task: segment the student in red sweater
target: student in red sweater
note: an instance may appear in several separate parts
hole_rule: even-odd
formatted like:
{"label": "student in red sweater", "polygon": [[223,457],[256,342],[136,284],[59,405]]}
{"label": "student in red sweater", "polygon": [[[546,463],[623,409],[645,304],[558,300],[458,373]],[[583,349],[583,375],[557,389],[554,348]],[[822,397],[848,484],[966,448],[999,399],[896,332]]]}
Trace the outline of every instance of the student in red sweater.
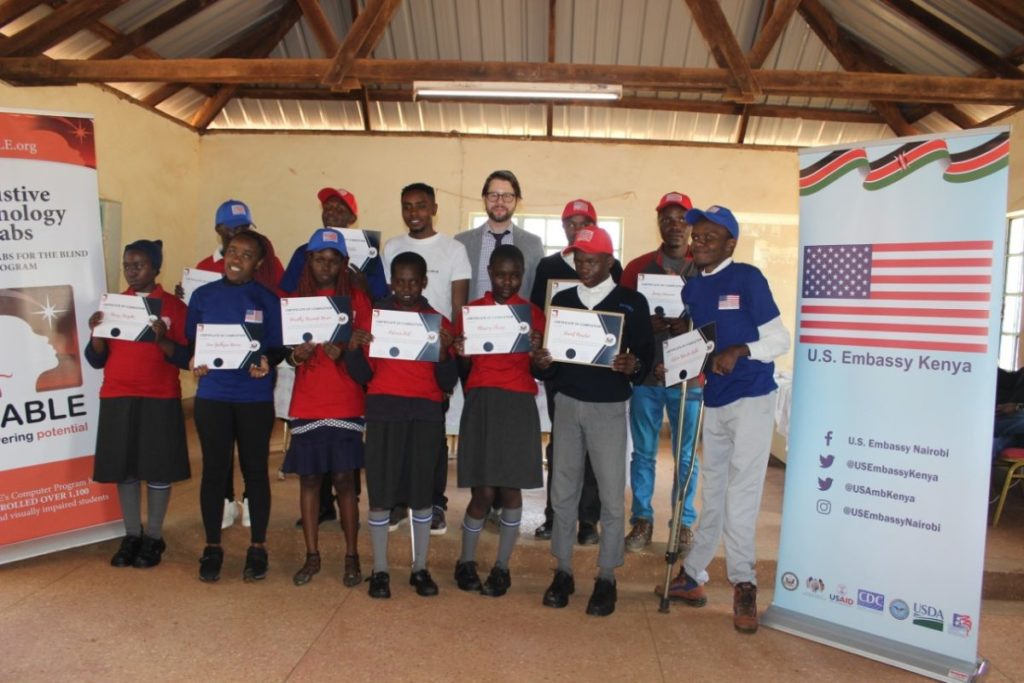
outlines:
{"label": "student in red sweater", "polygon": [[[343,359],[343,345],[307,342],[293,348],[286,361],[297,369],[290,407],[292,437],[282,470],[300,475],[300,510],[306,549],[305,565],[292,577],[296,586],[308,583],[322,568],[318,540],[321,481],[330,474],[337,496],[346,547],[343,583],[350,588],[362,582],[357,546],[358,510],[356,480],[363,465],[364,391],[348,374]],[[354,284],[344,240],[337,231],[322,229],[316,231],[308,243],[305,263],[298,280],[298,296],[344,296],[350,298],[353,329],[369,330],[372,307],[368,295]]]}
{"label": "student in red sweater", "polygon": [[[437,595],[439,589],[426,568],[426,564],[432,518],[433,480],[445,435],[442,403],[444,394],[452,390],[458,378],[457,363],[449,351],[454,335],[450,322],[442,316],[439,334],[441,359],[437,362],[369,357],[367,348],[373,337],[367,330],[355,329],[344,358],[352,379],[367,386],[365,463],[369,504],[369,522],[374,564],[369,583],[369,596],[375,598],[389,598],[391,594],[387,551],[390,510],[399,503],[408,504],[412,511],[414,554],[410,583],[421,597]],[[421,295],[427,283],[427,264],[421,255],[404,251],[393,258],[390,266],[392,295],[377,303],[376,309],[438,314]]]}
{"label": "student in red sweater", "polygon": [[[511,585],[509,560],[518,536],[522,513],[522,489],[543,487],[539,417],[536,405],[537,384],[531,373],[530,352],[466,356],[460,317],[455,347],[462,360],[466,397],[460,425],[458,456],[458,486],[472,488],[472,497],[463,520],[461,556],[455,567],[455,580],[462,591],[478,591],[486,596],[501,597]],[[524,254],[514,245],[498,245],[491,254],[487,268],[491,287],[484,296],[469,303],[469,307],[520,304],[530,307],[531,351],[541,347],[545,322],[542,311],[518,294],[524,272]],[[500,488],[502,504],[497,560],[485,582],[481,583],[475,559],[476,546],[487,515]]]}
{"label": "student in red sweater", "polygon": [[[158,565],[166,545],[162,537],[162,525],[169,501],[172,482],[188,479],[190,475],[178,370],[188,366],[188,349],[185,334],[186,308],[180,300],[166,292],[155,281],[162,264],[162,241],[139,240],[126,246],[123,258],[123,271],[128,287],[123,293],[158,299],[161,307],[159,317],[149,325],[156,336],[155,342],[140,342],[92,337],[85,349],[85,357],[92,367],[105,369],[100,392],[100,406],[93,477],[95,481],[116,483],[127,535],[111,560],[112,566],[146,568]],[[141,482],[147,481],[147,522],[144,534],[141,519]],[[102,322],[103,314],[97,311],[88,320],[92,331]]]}

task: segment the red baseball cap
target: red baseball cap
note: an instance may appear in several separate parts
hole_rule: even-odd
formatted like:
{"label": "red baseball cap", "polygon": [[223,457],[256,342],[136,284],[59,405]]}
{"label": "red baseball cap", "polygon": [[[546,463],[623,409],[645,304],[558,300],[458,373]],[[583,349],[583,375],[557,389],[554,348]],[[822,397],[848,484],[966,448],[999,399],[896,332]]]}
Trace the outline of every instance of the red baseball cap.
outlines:
{"label": "red baseball cap", "polygon": [[606,254],[613,255],[614,251],[612,241],[606,230],[596,226],[583,228],[576,231],[574,242],[563,250],[563,254],[567,255],[573,250],[579,250],[585,253],[596,254]]}
{"label": "red baseball cap", "polygon": [[659,212],[663,209],[669,206],[680,206],[685,210],[689,210],[693,208],[692,202],[687,195],[677,192],[669,192],[663,196],[656,207],[656,211]]}
{"label": "red baseball cap", "polygon": [[353,215],[358,217],[358,209],[356,199],[352,193],[342,188],[336,188],[327,187],[320,189],[317,196],[322,205],[330,198],[335,197],[341,200],[349,208]]}
{"label": "red baseball cap", "polygon": [[576,199],[567,203],[562,213],[562,221],[575,216],[580,215],[589,217],[596,225],[597,217],[596,211],[592,203],[584,199]]}

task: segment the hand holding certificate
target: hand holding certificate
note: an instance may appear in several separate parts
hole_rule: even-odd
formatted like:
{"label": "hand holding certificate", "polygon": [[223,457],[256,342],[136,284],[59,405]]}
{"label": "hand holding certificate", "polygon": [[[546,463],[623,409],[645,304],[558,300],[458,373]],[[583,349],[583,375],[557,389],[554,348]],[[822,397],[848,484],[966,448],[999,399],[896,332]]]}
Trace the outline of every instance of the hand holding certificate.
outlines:
{"label": "hand holding certificate", "polygon": [[607,312],[557,307],[551,307],[545,334],[544,345],[555,361],[602,366],[611,368],[615,357],[619,352],[624,321],[624,314]]}
{"label": "hand holding certificate", "polygon": [[639,273],[637,277],[637,291],[647,299],[650,311],[671,318],[677,318],[682,316],[684,311],[681,294],[685,279],[678,275],[666,274]]}
{"label": "hand holding certificate", "polygon": [[524,353],[530,351],[531,312],[529,304],[514,304],[510,305],[464,306],[462,319],[465,355]]}
{"label": "hand holding certificate", "polygon": [[243,368],[260,363],[260,342],[245,324],[197,324],[195,351],[193,362],[194,367],[206,366],[210,370],[231,370]]}
{"label": "hand holding certificate", "polygon": [[373,309],[371,332],[373,338],[369,348],[369,357],[403,360],[412,360],[436,362],[440,359],[441,347],[441,315],[436,313],[421,313],[413,311],[404,311]]}
{"label": "hand holding certificate", "polygon": [[715,348],[715,323],[710,323],[700,328],[676,337],[663,341],[665,373],[665,387],[672,386],[686,380],[695,378],[706,371],[706,367]]}
{"label": "hand holding certificate", "polygon": [[184,268],[181,284],[184,294],[184,303],[188,305],[195,290],[204,285],[222,279],[223,275],[219,273],[193,268]]}
{"label": "hand holding certificate", "polygon": [[346,296],[312,296],[308,297],[287,297],[281,299],[283,343],[290,346],[307,342],[318,343],[344,344],[350,339],[352,329],[351,300]]}
{"label": "hand holding certificate", "polygon": [[129,295],[106,293],[101,299],[99,311],[102,315],[102,321],[91,330],[94,337],[112,339],[119,339],[124,341],[151,342],[157,341],[156,333],[150,325],[159,319],[162,303],[160,299]]}

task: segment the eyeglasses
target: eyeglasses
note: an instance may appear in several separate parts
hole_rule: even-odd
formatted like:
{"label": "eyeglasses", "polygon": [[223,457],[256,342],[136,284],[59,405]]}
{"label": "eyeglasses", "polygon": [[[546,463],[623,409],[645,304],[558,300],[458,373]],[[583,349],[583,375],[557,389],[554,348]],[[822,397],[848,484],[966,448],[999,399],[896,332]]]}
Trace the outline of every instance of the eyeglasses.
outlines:
{"label": "eyeglasses", "polygon": [[512,204],[516,199],[516,195],[513,193],[489,192],[484,195],[487,200],[493,202],[497,202],[499,201],[506,204]]}

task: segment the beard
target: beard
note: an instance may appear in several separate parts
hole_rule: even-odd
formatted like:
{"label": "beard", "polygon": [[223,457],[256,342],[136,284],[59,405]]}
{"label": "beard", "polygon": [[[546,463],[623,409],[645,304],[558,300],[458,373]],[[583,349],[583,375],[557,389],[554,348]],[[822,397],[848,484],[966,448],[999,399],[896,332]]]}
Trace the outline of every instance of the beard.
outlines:
{"label": "beard", "polygon": [[502,222],[510,220],[512,218],[514,211],[506,206],[501,206],[499,207],[493,207],[486,210],[487,215],[490,220],[496,222]]}

